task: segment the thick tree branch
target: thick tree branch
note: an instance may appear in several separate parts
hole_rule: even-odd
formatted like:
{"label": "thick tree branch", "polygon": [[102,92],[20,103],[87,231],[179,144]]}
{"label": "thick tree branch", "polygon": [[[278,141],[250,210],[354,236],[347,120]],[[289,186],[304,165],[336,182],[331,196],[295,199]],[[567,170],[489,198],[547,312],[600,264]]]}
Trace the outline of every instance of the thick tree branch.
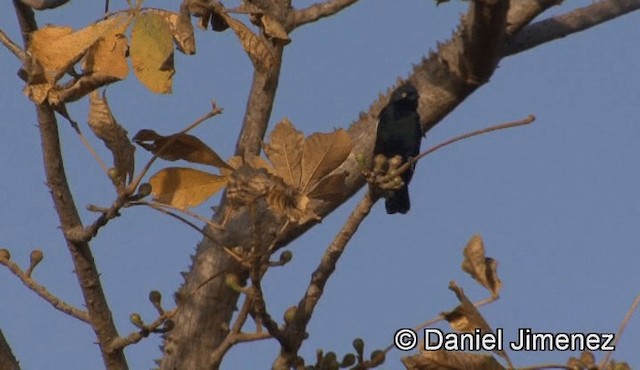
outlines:
{"label": "thick tree branch", "polygon": [[331,16],[352,5],[359,0],[327,0],[322,2],[316,3],[306,8],[297,10],[292,13],[293,19],[291,26],[290,25],[291,30],[308,23],[315,22],[323,18]]}
{"label": "thick tree branch", "polygon": [[512,35],[519,31],[541,13],[553,6],[561,4],[563,0],[510,0],[510,7],[508,15],[507,34]]}
{"label": "thick tree branch", "polygon": [[[88,243],[66,240],[74,265],[76,275],[81,289],[92,327],[97,337],[104,363],[107,369],[119,370],[128,368],[123,351],[110,351],[109,345],[118,335],[99,279],[99,275]],[[64,234],[73,229],[82,226],[81,221],[68,184],[64,167],[56,118],[53,108],[47,104],[35,105],[43,152],[43,160],[47,183],[50,189],[55,208],[59,218],[61,228]],[[37,24],[32,10],[18,0],[14,0],[14,5],[26,47],[29,34],[37,29]]]}
{"label": "thick tree branch", "polygon": [[90,320],[89,316],[86,312],[67,303],[52,294],[43,286],[30,277],[30,273],[25,272],[16,264],[9,260],[0,259],[0,264],[4,265],[17,277],[21,280],[23,284],[54,307],[56,309],[68,315],[90,324]]}
{"label": "thick tree branch", "polygon": [[13,354],[11,349],[3,334],[0,329],[0,370],[20,370],[19,362],[18,361]]}
{"label": "thick tree branch", "polygon": [[585,7],[551,18],[535,23],[523,29],[507,42],[505,52],[505,56],[512,55],[535,47],[544,43],[568,36],[568,35],[582,31],[631,12],[640,9],[640,0],[602,0]]}
{"label": "thick tree branch", "polygon": [[275,45],[274,50],[276,65],[273,71],[262,73],[255,70],[250,92],[248,97],[246,110],[243,122],[242,130],[236,145],[235,155],[239,155],[250,154],[259,155],[263,139],[267,128],[274,102],[279,80],[280,70],[284,46],[280,45]]}

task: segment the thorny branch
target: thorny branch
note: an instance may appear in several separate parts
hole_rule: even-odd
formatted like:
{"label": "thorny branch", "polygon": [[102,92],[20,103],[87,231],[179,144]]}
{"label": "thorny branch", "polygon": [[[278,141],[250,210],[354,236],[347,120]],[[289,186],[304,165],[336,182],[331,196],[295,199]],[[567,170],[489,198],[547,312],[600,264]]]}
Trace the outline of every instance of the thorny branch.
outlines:
{"label": "thorny branch", "polygon": [[88,313],[65,302],[51,293],[43,286],[36,282],[28,273],[24,271],[15,263],[8,259],[0,258],[0,264],[4,265],[17,277],[21,280],[23,284],[54,307],[56,309],[68,315],[78,319],[86,323],[90,323],[90,319]]}

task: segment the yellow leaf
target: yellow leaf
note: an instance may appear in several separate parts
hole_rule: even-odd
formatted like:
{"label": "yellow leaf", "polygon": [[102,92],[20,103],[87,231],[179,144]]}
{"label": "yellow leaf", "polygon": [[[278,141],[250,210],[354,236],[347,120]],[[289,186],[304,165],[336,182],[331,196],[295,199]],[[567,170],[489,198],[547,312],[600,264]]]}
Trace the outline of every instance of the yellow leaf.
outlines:
{"label": "yellow leaf", "polygon": [[146,10],[146,13],[151,14],[156,14],[162,17],[166,21],[169,26],[178,50],[185,54],[190,55],[195,54],[196,50],[195,36],[190,14],[187,5],[183,2],[180,8],[180,13],[176,13],[161,9],[150,9]]}
{"label": "yellow leaf", "polygon": [[304,143],[304,136],[301,132],[297,130],[289,120],[285,118],[280,122],[276,126],[270,135],[269,143],[264,146],[265,153],[273,165],[278,175],[285,180],[286,183],[296,188],[299,188],[302,168],[301,166],[302,158],[302,150]]}
{"label": "yellow leaf", "polygon": [[263,72],[271,69],[275,63],[275,57],[271,48],[266,42],[266,40],[253,33],[248,27],[241,22],[224,13],[223,12],[224,19],[233,30],[239,38],[243,47],[250,58],[256,70]]}
{"label": "yellow leaf", "polygon": [[173,44],[171,31],[166,21],[160,15],[153,13],[142,13],[137,16],[132,31],[130,53],[135,74],[140,81],[151,91],[157,93],[170,93],[172,88],[172,77],[175,72],[173,64]]}
{"label": "yellow leaf", "polygon": [[128,21],[128,17],[123,15],[112,17],[89,26],[75,32],[70,27],[47,26],[33,33],[29,45],[29,53],[41,64],[45,71],[45,76],[50,83],[53,83],[65,74],[67,70],[81,59],[90,47],[96,43],[99,39]]}
{"label": "yellow leaf", "polygon": [[332,133],[314,133],[305,139],[302,158],[302,172],[300,185],[299,189],[305,194],[317,184],[322,178],[326,176],[342,164],[348,157],[352,149],[353,145],[351,138],[344,130],[340,129]]}
{"label": "yellow leaf", "polygon": [[178,208],[187,208],[197,206],[222,189],[227,184],[227,177],[214,175],[206,172],[188,168],[173,167],[164,169],[158,172],[150,178],[149,182],[152,187],[152,193],[156,201],[174,206]]}
{"label": "yellow leaf", "polygon": [[90,106],[88,118],[88,124],[96,136],[103,141],[112,154],[114,165],[120,177],[124,180],[132,181],[134,172],[134,158],[135,148],[131,143],[128,137],[128,133],[122,126],[118,124],[111,112],[105,94],[100,95],[97,91],[93,91],[90,97]]}
{"label": "yellow leaf", "polygon": [[120,80],[126,78],[129,70],[128,64],[126,59],[128,48],[128,42],[125,36],[123,35],[128,24],[122,24],[122,26],[115,28],[110,32],[104,36],[89,49],[83,64],[83,68],[86,73],[100,74],[106,76],[113,77]]}
{"label": "yellow leaf", "polygon": [[166,160],[175,161],[180,159],[202,164],[211,165],[220,168],[232,169],[217,153],[196,137],[185,133],[179,133],[167,136],[158,135],[155,131],[147,129],[143,129],[136,134],[133,139],[137,144],[150,151],[159,157]]}

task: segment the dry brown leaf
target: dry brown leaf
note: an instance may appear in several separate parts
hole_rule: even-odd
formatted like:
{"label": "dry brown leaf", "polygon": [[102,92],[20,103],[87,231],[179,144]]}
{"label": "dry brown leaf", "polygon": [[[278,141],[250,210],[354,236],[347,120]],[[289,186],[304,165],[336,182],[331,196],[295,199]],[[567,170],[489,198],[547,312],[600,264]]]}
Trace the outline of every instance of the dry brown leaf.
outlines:
{"label": "dry brown leaf", "polygon": [[290,221],[302,224],[312,220],[319,220],[320,218],[314,213],[307,209],[309,199],[294,188],[288,185],[279,177],[271,174],[262,168],[256,168],[251,165],[244,163],[234,171],[230,179],[227,189],[227,198],[232,206],[237,208],[253,204],[259,199],[264,199],[271,210],[276,214],[286,218]]}
{"label": "dry brown leaf", "polygon": [[342,128],[331,133],[314,133],[305,139],[302,158],[302,172],[300,185],[299,189],[304,193],[308,193],[319,181],[341,165],[348,157],[352,149],[353,145],[351,138]]}
{"label": "dry brown leaf", "polygon": [[[449,287],[456,295],[461,304],[451,311],[442,313],[443,316],[454,330],[461,332],[474,333],[476,329],[479,329],[482,334],[491,333],[492,329],[488,323],[472,302],[465,296],[463,289],[458,286],[452,281]],[[508,358],[503,350],[496,350],[495,353],[506,359]]]}
{"label": "dry brown leaf", "polygon": [[98,74],[115,78],[119,80],[126,78],[129,70],[128,64],[126,59],[128,50],[128,42],[124,34],[128,24],[124,24],[113,29],[94,44],[88,51],[83,64],[83,69],[85,73]]}
{"label": "dry brown leaf", "polygon": [[147,129],[142,129],[134,136],[133,141],[137,144],[161,158],[169,161],[184,160],[191,162],[209,165],[220,168],[234,169],[220,157],[220,156],[197,137],[184,133],[179,133],[167,136],[158,135],[155,131]]}
{"label": "dry brown leaf", "polygon": [[118,28],[127,23],[129,19],[127,15],[111,17],[79,30],[75,32],[69,27],[47,26],[36,31],[31,35],[28,51],[30,55],[36,59],[43,67],[47,81],[52,84],[64,75],[68,69],[76,63],[83,57],[90,47],[96,43],[99,39],[110,33],[114,29]]}
{"label": "dry brown leaf", "polygon": [[269,143],[265,144],[264,149],[267,156],[273,165],[278,175],[282,178],[290,185],[298,189],[300,185],[302,157],[304,142],[304,136],[301,132],[297,130],[289,120],[285,118],[276,125],[269,137]]}
{"label": "dry brown leaf", "polygon": [[260,18],[265,34],[271,37],[282,41],[286,44],[291,42],[287,32],[280,22],[274,18],[264,13]]}
{"label": "dry brown leaf", "polygon": [[137,15],[132,29],[130,53],[134,71],[137,77],[150,91],[158,93],[170,93],[172,89],[172,77],[175,73],[174,64],[174,60],[172,34],[170,27],[161,15],[147,12]]}
{"label": "dry brown leaf", "polygon": [[406,369],[411,370],[440,370],[447,369],[451,370],[456,369],[481,370],[506,370],[493,356],[460,352],[456,352],[444,350],[438,350],[436,351],[424,351],[416,355],[403,357],[402,361]]}
{"label": "dry brown leaf", "polygon": [[243,47],[250,58],[257,71],[264,72],[270,70],[275,63],[275,57],[271,48],[264,39],[255,34],[244,24],[228,15],[223,13],[224,19],[233,30],[239,38]]}
{"label": "dry brown leaf", "polygon": [[234,156],[229,159],[226,163],[233,169],[221,169],[222,174],[228,175],[234,170],[238,168],[243,164],[247,164],[252,167],[256,169],[265,169],[269,174],[273,175],[278,176],[274,168],[265,160],[262,157],[251,154],[245,154],[244,158],[240,156]]}
{"label": "dry brown leaf", "polygon": [[477,281],[491,292],[494,298],[498,297],[502,284],[497,274],[497,268],[498,262],[491,258],[485,256],[485,250],[482,238],[478,235],[474,235],[467,244],[464,250],[464,260],[462,264],[462,269],[473,277]]}
{"label": "dry brown leaf", "polygon": [[184,168],[174,167],[161,170],[152,176],[149,181],[152,187],[152,194],[157,202],[168,204],[178,208],[188,208],[196,206],[202,203],[219,191],[226,185],[228,178],[189,168]]}
{"label": "dry brown leaf", "polygon": [[50,92],[53,88],[52,84],[48,82],[32,84],[27,84],[23,90],[23,93],[31,100],[36,104],[40,104],[47,100],[48,96]]}
{"label": "dry brown leaf", "polygon": [[326,201],[338,201],[343,199],[345,187],[345,181],[347,174],[346,170],[328,176],[319,181],[315,187],[307,194],[311,198],[320,199]]}
{"label": "dry brown leaf", "polygon": [[97,90],[90,95],[90,107],[88,117],[88,122],[89,126],[95,135],[104,142],[107,147],[112,153],[114,166],[122,179],[129,182],[132,180],[134,172],[134,160],[135,148],[129,140],[127,131],[120,125],[116,121],[110,110],[107,99],[105,94],[100,95]]}

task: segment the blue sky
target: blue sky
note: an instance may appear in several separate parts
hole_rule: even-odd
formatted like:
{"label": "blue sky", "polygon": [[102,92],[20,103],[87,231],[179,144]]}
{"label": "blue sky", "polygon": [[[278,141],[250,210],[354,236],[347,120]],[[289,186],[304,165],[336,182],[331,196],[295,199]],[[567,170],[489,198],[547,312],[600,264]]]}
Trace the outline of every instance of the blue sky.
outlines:
{"label": "blue sky", "polygon": [[[493,328],[504,328],[506,339],[514,339],[518,327],[547,332],[615,332],[640,287],[638,223],[640,219],[640,87],[640,43],[640,13],[633,13],[603,25],[503,60],[490,83],[482,87],[432,130],[422,145],[424,149],[460,133],[536,114],[535,124],[474,138],[443,149],[421,161],[410,187],[412,209],[406,216],[389,216],[378,203],[347,248],[310,324],[310,337],[300,352],[311,361],[317,348],[345,353],[356,336],[365,339],[367,351],[388,346],[396,329],[414,326],[456,306],[455,297],[446,287],[454,279],[474,301],[488,295],[460,269],[463,247],[473,234],[482,234],[488,254],[499,261],[499,273],[504,284],[500,300],[480,310]],[[448,39],[466,5],[457,1],[436,8],[432,1],[362,1],[338,15],[295,31],[286,51],[279,91],[270,126],[286,116],[306,134],[348,126],[370,103],[439,41]],[[31,249],[42,248],[46,257],[33,276],[66,302],[83,305],[44,179],[34,108],[21,91],[23,84],[15,75],[20,63],[6,50],[0,53],[0,99],[4,121],[0,128],[0,205],[0,247],[11,249],[12,257],[26,267]],[[178,131],[207,110],[212,98],[226,111],[193,131],[225,158],[231,156],[242,119],[251,77],[251,65],[234,34],[197,31],[198,53],[191,58],[177,53],[173,95],[161,96],[150,93],[132,77],[107,89],[112,112],[131,135],[146,127],[164,134]],[[127,318],[134,311],[152,320],[154,312],[146,297],[152,288],[162,292],[168,305],[201,235],[169,218],[146,209],[127,209],[91,242],[121,335],[134,330]],[[25,369],[91,369],[103,367],[91,328],[52,309],[4,269],[0,269],[0,327]],[[362,191],[289,247],[295,256],[290,265],[270,271],[264,281],[268,306],[274,318],[299,300],[322,253],[361,196]],[[114,190],[65,121],[59,120],[68,175],[78,205],[86,222],[96,217],[83,209],[86,204],[108,205],[114,197]],[[270,364],[279,349],[274,341],[236,346],[221,366],[226,369],[261,369]],[[74,2],[60,9],[40,14],[39,22],[81,27],[100,17],[103,2]],[[630,322],[613,357],[640,367],[640,318]],[[151,369],[161,340],[153,337],[126,349],[131,369]],[[571,354],[566,352],[510,353],[517,366],[565,362]],[[16,41],[20,37],[9,1],[0,4],[0,27]],[[86,128],[87,103],[83,101],[69,105],[70,114]],[[592,1],[568,1],[543,16],[561,13]],[[399,368],[400,351],[393,351],[384,368]],[[147,6],[177,8],[177,1],[148,1]],[[137,151],[138,169],[150,157],[140,147]],[[111,158],[103,144],[91,138],[103,157]],[[207,216],[216,199],[197,209]],[[295,1],[294,6],[306,6],[310,1]]]}

